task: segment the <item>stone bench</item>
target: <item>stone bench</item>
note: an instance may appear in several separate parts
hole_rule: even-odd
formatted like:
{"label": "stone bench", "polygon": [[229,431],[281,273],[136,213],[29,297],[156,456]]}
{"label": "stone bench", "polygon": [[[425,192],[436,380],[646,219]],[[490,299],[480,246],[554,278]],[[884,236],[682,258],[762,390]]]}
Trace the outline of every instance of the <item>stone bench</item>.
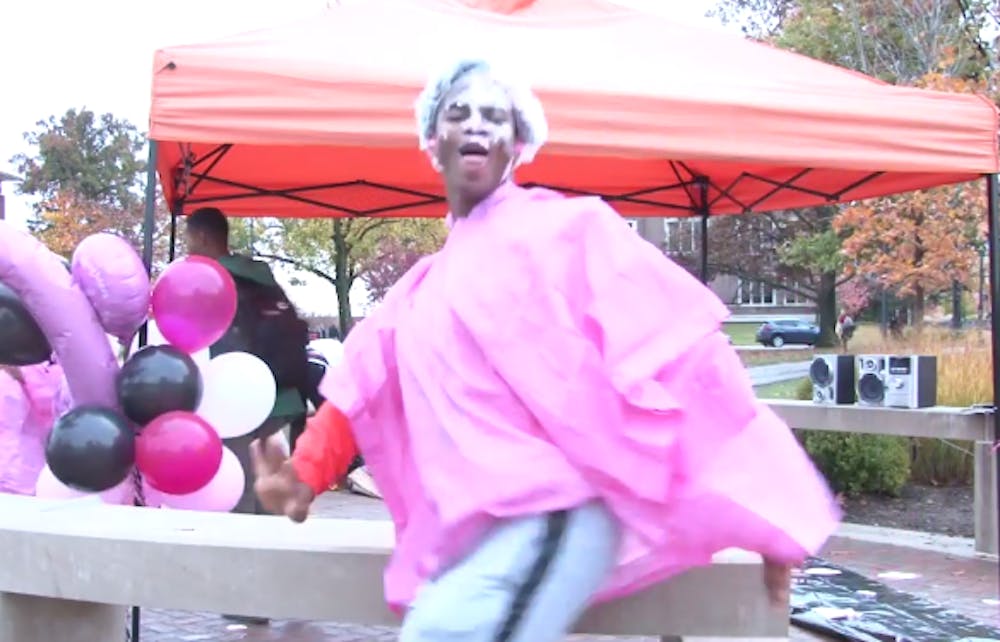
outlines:
{"label": "stone bench", "polygon": [[[278,619],[322,620],[371,625],[398,625],[398,619],[384,606],[381,573],[393,544],[392,525],[384,521],[313,519],[300,526],[279,517],[203,513],[107,506],[87,500],[60,502],[0,495],[0,642],[114,642],[124,639],[127,606],[265,616]],[[579,623],[578,632],[602,635],[659,636],[663,641],[731,639],[785,641],[788,635],[788,613],[769,607],[762,585],[759,556],[735,550],[720,553],[711,566],[697,569],[634,596],[592,608]]]}

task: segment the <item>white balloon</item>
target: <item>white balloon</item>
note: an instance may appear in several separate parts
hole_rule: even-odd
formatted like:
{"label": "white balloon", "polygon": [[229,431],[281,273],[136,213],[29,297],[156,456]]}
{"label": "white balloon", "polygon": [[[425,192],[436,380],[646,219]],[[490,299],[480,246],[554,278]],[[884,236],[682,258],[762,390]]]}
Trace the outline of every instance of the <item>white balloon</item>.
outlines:
{"label": "white balloon", "polygon": [[196,413],[216,429],[221,438],[226,439],[242,436],[256,429],[268,418],[274,407],[276,396],[276,384],[270,369],[259,357],[243,352],[230,352],[213,357],[201,370],[203,385],[203,394]]}
{"label": "white balloon", "polygon": [[[154,320],[150,318],[147,323],[147,346],[151,346],[170,345],[160,332]],[[190,355],[199,368],[203,368],[211,360],[209,347],[190,354]],[[134,336],[129,354],[134,354],[139,350],[138,339],[138,333]],[[116,341],[113,345],[117,345]]]}
{"label": "white balloon", "polygon": [[209,347],[204,349],[190,354],[192,359],[200,371],[204,371],[211,359],[210,351]]}
{"label": "white balloon", "polygon": [[314,340],[309,343],[309,347],[320,353],[327,361],[331,367],[338,365],[343,360],[344,352],[343,344],[339,340],[331,338],[323,338]]}

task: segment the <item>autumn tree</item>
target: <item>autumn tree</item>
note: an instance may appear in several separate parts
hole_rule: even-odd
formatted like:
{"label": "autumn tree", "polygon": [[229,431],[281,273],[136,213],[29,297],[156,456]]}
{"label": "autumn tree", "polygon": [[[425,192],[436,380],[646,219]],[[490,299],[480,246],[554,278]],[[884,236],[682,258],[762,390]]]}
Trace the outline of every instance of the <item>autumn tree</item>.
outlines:
{"label": "autumn tree", "polygon": [[407,219],[396,222],[387,232],[378,236],[370,251],[360,258],[359,274],[365,284],[372,302],[381,301],[393,285],[421,258],[440,249],[445,237],[445,226],[438,221],[429,221],[417,219]]}
{"label": "autumn tree", "polygon": [[24,180],[18,186],[18,193],[36,197],[34,205],[35,217],[29,225],[54,251],[66,255],[86,236],[98,231],[112,231],[121,234],[138,247],[141,236],[145,163],[139,155],[145,145],[144,136],[129,122],[109,114],[97,115],[91,111],[70,109],[60,117],[53,116],[36,124],[36,129],[23,135],[31,151],[15,155],[11,160]]}
{"label": "autumn tree", "polygon": [[899,296],[912,298],[915,323],[922,322],[928,295],[950,290],[954,282],[966,282],[977,260],[976,242],[981,233],[981,226],[986,205],[984,185],[977,182],[862,202],[844,209],[834,222],[835,228],[846,236],[843,247],[845,255],[852,258],[847,265],[848,272],[872,276],[882,285],[895,291]]}
{"label": "autumn tree", "polygon": [[[912,84],[936,89],[965,91],[987,89],[995,75],[996,43],[983,40],[982,34],[995,31],[999,20],[995,3],[987,0],[920,0],[912,3],[895,0],[853,0],[836,4],[821,0],[722,0],[713,13],[724,21],[739,23],[747,35],[814,58],[856,70],[895,83]],[[844,247],[849,253],[843,273],[825,273],[823,292],[830,293],[830,285],[859,274],[869,279],[884,272],[885,264],[867,265],[867,257],[883,256],[878,230],[899,212],[903,217],[899,224],[905,228],[921,206],[937,203],[921,216],[939,218],[924,224],[953,239],[967,239],[967,221],[979,202],[960,200],[970,193],[961,187],[932,196],[904,195],[848,208],[844,213],[819,219],[824,224],[807,231],[793,224],[775,229],[790,235],[771,239],[772,246],[785,248],[784,253],[772,252],[772,263],[765,266],[742,260],[744,242],[734,234],[712,232],[721,256],[732,259],[720,261],[719,269],[736,267],[746,271],[748,263],[760,271],[765,280],[774,275],[784,277],[792,266],[838,267],[832,255],[845,235],[855,238]],[[905,280],[897,269],[883,286],[896,285],[916,295],[915,282],[937,287],[940,283],[928,281],[920,268],[910,261],[914,273]],[[919,261],[937,265],[948,265],[952,275],[961,276],[966,259],[957,257],[928,258],[926,248]],[[823,312],[831,307],[831,299],[823,295],[818,300],[822,325],[830,325]],[[899,249],[900,259],[912,254],[912,250]],[[878,211],[881,217],[863,216]],[[729,247],[738,242],[739,252]]]}
{"label": "autumn tree", "polygon": [[341,337],[347,335],[353,322],[350,292],[356,281],[372,279],[377,294],[383,294],[422,254],[436,250],[443,241],[445,233],[443,222],[437,219],[358,218],[324,219],[277,219],[260,234],[261,239],[256,248],[258,256],[306,271],[332,284],[336,290]]}

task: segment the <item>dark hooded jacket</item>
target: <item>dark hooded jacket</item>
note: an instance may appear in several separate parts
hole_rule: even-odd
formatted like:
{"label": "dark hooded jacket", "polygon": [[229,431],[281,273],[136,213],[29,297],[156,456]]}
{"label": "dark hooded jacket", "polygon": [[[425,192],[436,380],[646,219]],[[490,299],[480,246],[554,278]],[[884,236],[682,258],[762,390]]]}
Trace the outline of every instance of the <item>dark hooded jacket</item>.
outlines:
{"label": "dark hooded jacket", "polygon": [[[276,287],[278,284],[268,264],[238,254],[230,254],[219,259],[219,263],[236,278],[257,283],[266,287]],[[293,388],[278,389],[275,405],[270,416],[272,418],[286,418],[293,419],[307,413],[301,392]],[[224,336],[210,348],[210,356],[235,351],[249,351],[249,343],[242,330],[238,311],[237,318]]]}

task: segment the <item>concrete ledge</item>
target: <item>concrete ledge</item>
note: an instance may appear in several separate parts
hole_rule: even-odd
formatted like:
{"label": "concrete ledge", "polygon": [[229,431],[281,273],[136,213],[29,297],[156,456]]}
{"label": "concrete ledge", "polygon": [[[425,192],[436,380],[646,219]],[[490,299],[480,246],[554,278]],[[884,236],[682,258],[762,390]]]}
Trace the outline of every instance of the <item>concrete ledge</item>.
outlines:
{"label": "concrete ledge", "polygon": [[939,406],[920,409],[903,409],[870,407],[850,405],[821,405],[808,401],[768,399],[764,400],[776,414],[792,428],[830,431],[975,441],[992,441],[992,418],[990,414],[979,409],[971,409]]}
{"label": "concrete ledge", "polygon": [[[284,518],[145,509],[102,505],[86,500],[59,502],[0,495],[0,592],[55,598],[53,608],[65,601],[203,611],[366,624],[398,625],[398,619],[383,605],[382,570],[393,544],[392,525],[384,521],[314,519],[297,526]],[[788,634],[787,614],[769,607],[762,585],[759,556],[733,549],[719,554],[712,566],[694,570],[643,593],[590,610],[578,630],[589,634],[730,637],[741,639],[780,638]]]}
{"label": "concrete ledge", "polygon": [[870,407],[851,405],[820,405],[809,401],[787,400],[762,400],[792,428],[840,432],[972,441],[974,452],[974,476],[975,550],[978,555],[997,556],[1000,546],[997,528],[999,507],[996,495],[998,469],[993,451],[993,417],[992,412],[982,408],[962,408],[939,406],[920,409],[901,409]]}

